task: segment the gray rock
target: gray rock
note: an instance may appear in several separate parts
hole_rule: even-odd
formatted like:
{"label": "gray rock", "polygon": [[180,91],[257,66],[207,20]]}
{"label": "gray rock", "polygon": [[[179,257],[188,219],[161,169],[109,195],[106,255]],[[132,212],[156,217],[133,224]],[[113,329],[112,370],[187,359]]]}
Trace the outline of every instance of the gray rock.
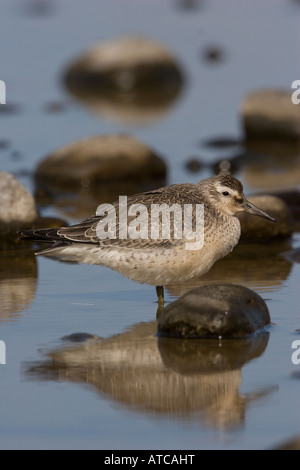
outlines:
{"label": "gray rock", "polygon": [[269,195],[256,195],[248,198],[250,202],[251,202],[277,219],[277,223],[271,222],[263,218],[248,214],[244,212],[238,213],[238,217],[241,223],[242,234],[241,239],[251,239],[256,240],[289,237],[293,231],[294,223],[292,215],[288,207],[283,200],[275,196]]}
{"label": "gray rock", "polygon": [[291,102],[292,91],[287,91],[279,89],[267,89],[254,92],[245,97],[241,107],[241,115],[245,132],[248,138],[273,138],[300,139],[300,108]]}
{"label": "gray rock", "polygon": [[259,295],[247,288],[239,285],[229,284],[213,284],[203,286],[192,290],[167,306],[163,311],[159,318],[158,325],[158,333],[163,336],[186,338],[239,338],[252,334],[257,330],[270,323],[270,316],[266,303]]}
{"label": "gray rock", "polygon": [[37,219],[37,212],[35,202],[33,197],[27,189],[12,175],[6,172],[0,171],[0,236],[2,247],[4,242],[10,244],[14,244],[17,240],[17,236],[16,231],[31,226],[33,222]]}
{"label": "gray rock", "polygon": [[160,178],[164,179],[166,175],[166,166],[163,160],[147,146],[131,136],[125,135],[108,135],[90,137],[74,142],[59,149],[41,161],[36,170],[35,175],[37,182],[41,182],[51,187],[59,187],[64,188],[73,186],[85,188],[106,182],[129,181],[150,182]]}

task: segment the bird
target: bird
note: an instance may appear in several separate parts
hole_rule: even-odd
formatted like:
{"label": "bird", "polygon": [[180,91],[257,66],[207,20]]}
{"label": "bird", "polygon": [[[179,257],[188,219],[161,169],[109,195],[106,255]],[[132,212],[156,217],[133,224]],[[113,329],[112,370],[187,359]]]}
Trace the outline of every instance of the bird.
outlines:
{"label": "bird", "polygon": [[[189,183],[175,184],[130,196],[110,204],[99,205],[95,215],[75,225],[57,228],[25,230],[20,232],[20,238],[38,242],[49,242],[51,246],[37,253],[64,261],[78,262],[109,267],[134,281],[155,286],[158,299],[157,317],[164,308],[164,286],[181,283],[199,277],[207,272],[215,262],[230,253],[238,243],[241,233],[241,226],[237,214],[244,211],[276,223],[276,219],[247,200],[244,194],[242,183],[228,172],[222,172],[218,175],[206,178],[195,184]],[[187,234],[183,229],[187,224],[182,214],[190,216],[191,231]],[[203,235],[197,238],[196,226],[198,221],[196,207],[202,208],[198,230]],[[157,218],[153,218],[153,208],[162,211]],[[127,226],[121,226],[121,222],[125,222]],[[184,212],[187,207],[190,211]],[[163,215],[163,210],[168,211]]]}

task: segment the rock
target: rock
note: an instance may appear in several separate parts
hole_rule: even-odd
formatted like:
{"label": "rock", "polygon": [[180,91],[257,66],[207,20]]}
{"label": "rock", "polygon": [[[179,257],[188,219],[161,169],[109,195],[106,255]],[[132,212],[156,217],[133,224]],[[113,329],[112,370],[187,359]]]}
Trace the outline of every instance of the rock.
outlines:
{"label": "rock", "polygon": [[166,112],[180,92],[184,81],[183,74],[174,57],[164,46],[151,40],[136,35],[98,44],[89,50],[67,67],[63,79],[69,92],[95,113],[103,115],[111,119],[131,124],[143,124],[156,119]]}
{"label": "rock", "polygon": [[150,182],[154,180],[164,179],[166,175],[166,166],[163,160],[148,147],[131,136],[123,135],[107,135],[90,137],[79,141],[74,142],[59,149],[41,161],[36,170],[35,175],[37,183],[41,183],[51,188],[71,189],[75,187],[76,191],[81,188],[86,188],[107,182],[111,183],[126,181]]}
{"label": "rock", "polygon": [[120,92],[136,91],[141,88],[168,87],[178,87],[182,81],[182,74],[178,65],[170,52],[162,45],[154,41],[138,36],[132,36],[98,44],[85,53],[71,64],[67,69],[65,75],[65,82],[71,89],[74,87],[93,87],[97,90],[101,89],[112,90]]}
{"label": "rock", "polygon": [[277,197],[281,199],[285,202],[289,209],[292,215],[295,222],[295,225],[294,230],[299,232],[300,230],[300,191],[295,189],[296,190],[278,191],[277,191],[273,194]]}
{"label": "rock", "polygon": [[246,136],[250,139],[255,138],[271,138],[300,139],[300,108],[291,101],[292,92],[279,89],[267,89],[254,92],[245,97],[241,107],[241,115]]}
{"label": "rock", "polygon": [[6,172],[0,171],[0,236],[1,242],[0,246],[17,243],[18,237],[16,231],[22,229],[29,228],[37,218],[37,212],[35,202],[33,197],[27,189],[12,175]]}
{"label": "rock", "polygon": [[98,336],[93,334],[81,332],[77,332],[79,333],[73,333],[62,337],[61,339],[64,341],[68,341],[77,343],[84,342],[90,340],[97,340],[102,339]]}
{"label": "rock", "polygon": [[189,172],[194,173],[198,172],[203,169],[203,165],[201,161],[198,157],[190,157],[187,161],[185,165],[186,168]]}
{"label": "rock", "polygon": [[277,219],[277,223],[274,223],[263,218],[249,214],[244,212],[238,213],[238,217],[241,223],[242,232],[241,237],[243,239],[251,239],[253,240],[289,237],[293,232],[294,222],[288,207],[283,200],[275,196],[267,195],[256,195],[248,198],[250,202],[251,202]]}
{"label": "rock", "polygon": [[190,291],[178,299],[167,306],[160,315],[158,323],[158,333],[163,336],[171,337],[190,338],[238,338],[247,336],[252,334],[257,330],[270,323],[270,316],[266,303],[259,295],[247,288],[239,285],[229,284],[213,284],[199,287]]}
{"label": "rock", "polygon": [[206,63],[218,63],[223,61],[226,54],[225,53],[222,47],[213,45],[211,46],[207,46],[202,52],[202,56]]}

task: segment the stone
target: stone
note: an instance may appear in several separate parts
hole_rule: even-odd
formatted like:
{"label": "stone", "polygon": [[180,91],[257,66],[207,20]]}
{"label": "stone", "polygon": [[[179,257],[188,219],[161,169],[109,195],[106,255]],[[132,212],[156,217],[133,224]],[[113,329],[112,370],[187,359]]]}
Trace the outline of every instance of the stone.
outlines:
{"label": "stone", "polygon": [[92,112],[113,120],[131,125],[144,125],[158,119],[167,112],[180,93],[185,80],[181,68],[171,53],[161,44],[140,36],[130,36],[97,44],[69,65],[64,72],[63,80],[69,92]]}
{"label": "stone", "polygon": [[290,237],[293,231],[294,223],[292,215],[288,207],[283,200],[278,197],[270,195],[257,195],[248,197],[248,200],[277,219],[277,223],[274,223],[263,218],[259,217],[243,212],[238,213],[238,217],[241,223],[241,239],[250,239],[255,240]]}
{"label": "stone", "polygon": [[6,172],[0,171],[0,232],[1,246],[3,247],[5,243],[12,244],[17,242],[18,237],[16,232],[21,229],[30,228],[38,216],[35,201],[33,197],[27,189],[11,174]]}
{"label": "stone", "polygon": [[95,90],[124,92],[135,91],[142,88],[167,87],[177,87],[181,85],[182,79],[182,73],[173,56],[166,48],[157,42],[141,36],[129,36],[97,44],[89,50],[67,67],[64,78],[67,85],[71,89],[83,87],[91,87]]}
{"label": "stone", "polygon": [[35,174],[36,181],[50,187],[56,187],[64,189],[76,186],[76,190],[93,186],[107,182],[111,183],[116,182],[129,181],[150,182],[157,179],[164,179],[166,175],[166,166],[161,157],[140,141],[128,135],[104,135],[90,137],[72,143],[57,150],[42,160],[36,169]]}
{"label": "stone", "polygon": [[264,301],[258,294],[247,288],[239,285],[231,284],[212,284],[196,288],[190,291],[166,307],[161,314],[158,321],[158,334],[166,337],[193,338],[238,338],[245,337],[254,333],[259,329],[270,323],[270,317],[267,305]]}
{"label": "stone", "polygon": [[247,138],[259,138],[300,139],[300,108],[291,102],[292,91],[277,89],[266,89],[253,92],[246,96],[241,106],[241,116],[244,128]]}

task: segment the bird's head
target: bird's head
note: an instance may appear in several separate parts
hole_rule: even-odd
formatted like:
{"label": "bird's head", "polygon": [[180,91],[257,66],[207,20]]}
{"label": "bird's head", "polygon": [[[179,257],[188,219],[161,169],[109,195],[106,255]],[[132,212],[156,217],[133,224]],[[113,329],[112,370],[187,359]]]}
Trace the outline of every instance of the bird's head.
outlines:
{"label": "bird's head", "polygon": [[245,211],[245,212],[265,218],[273,222],[277,222],[277,220],[266,212],[260,209],[246,199],[243,190],[243,186],[241,182],[230,174],[225,172],[217,176],[209,178],[199,183],[201,186],[206,197],[212,204],[215,210],[220,213],[224,213],[230,216],[234,216],[239,212]]}

